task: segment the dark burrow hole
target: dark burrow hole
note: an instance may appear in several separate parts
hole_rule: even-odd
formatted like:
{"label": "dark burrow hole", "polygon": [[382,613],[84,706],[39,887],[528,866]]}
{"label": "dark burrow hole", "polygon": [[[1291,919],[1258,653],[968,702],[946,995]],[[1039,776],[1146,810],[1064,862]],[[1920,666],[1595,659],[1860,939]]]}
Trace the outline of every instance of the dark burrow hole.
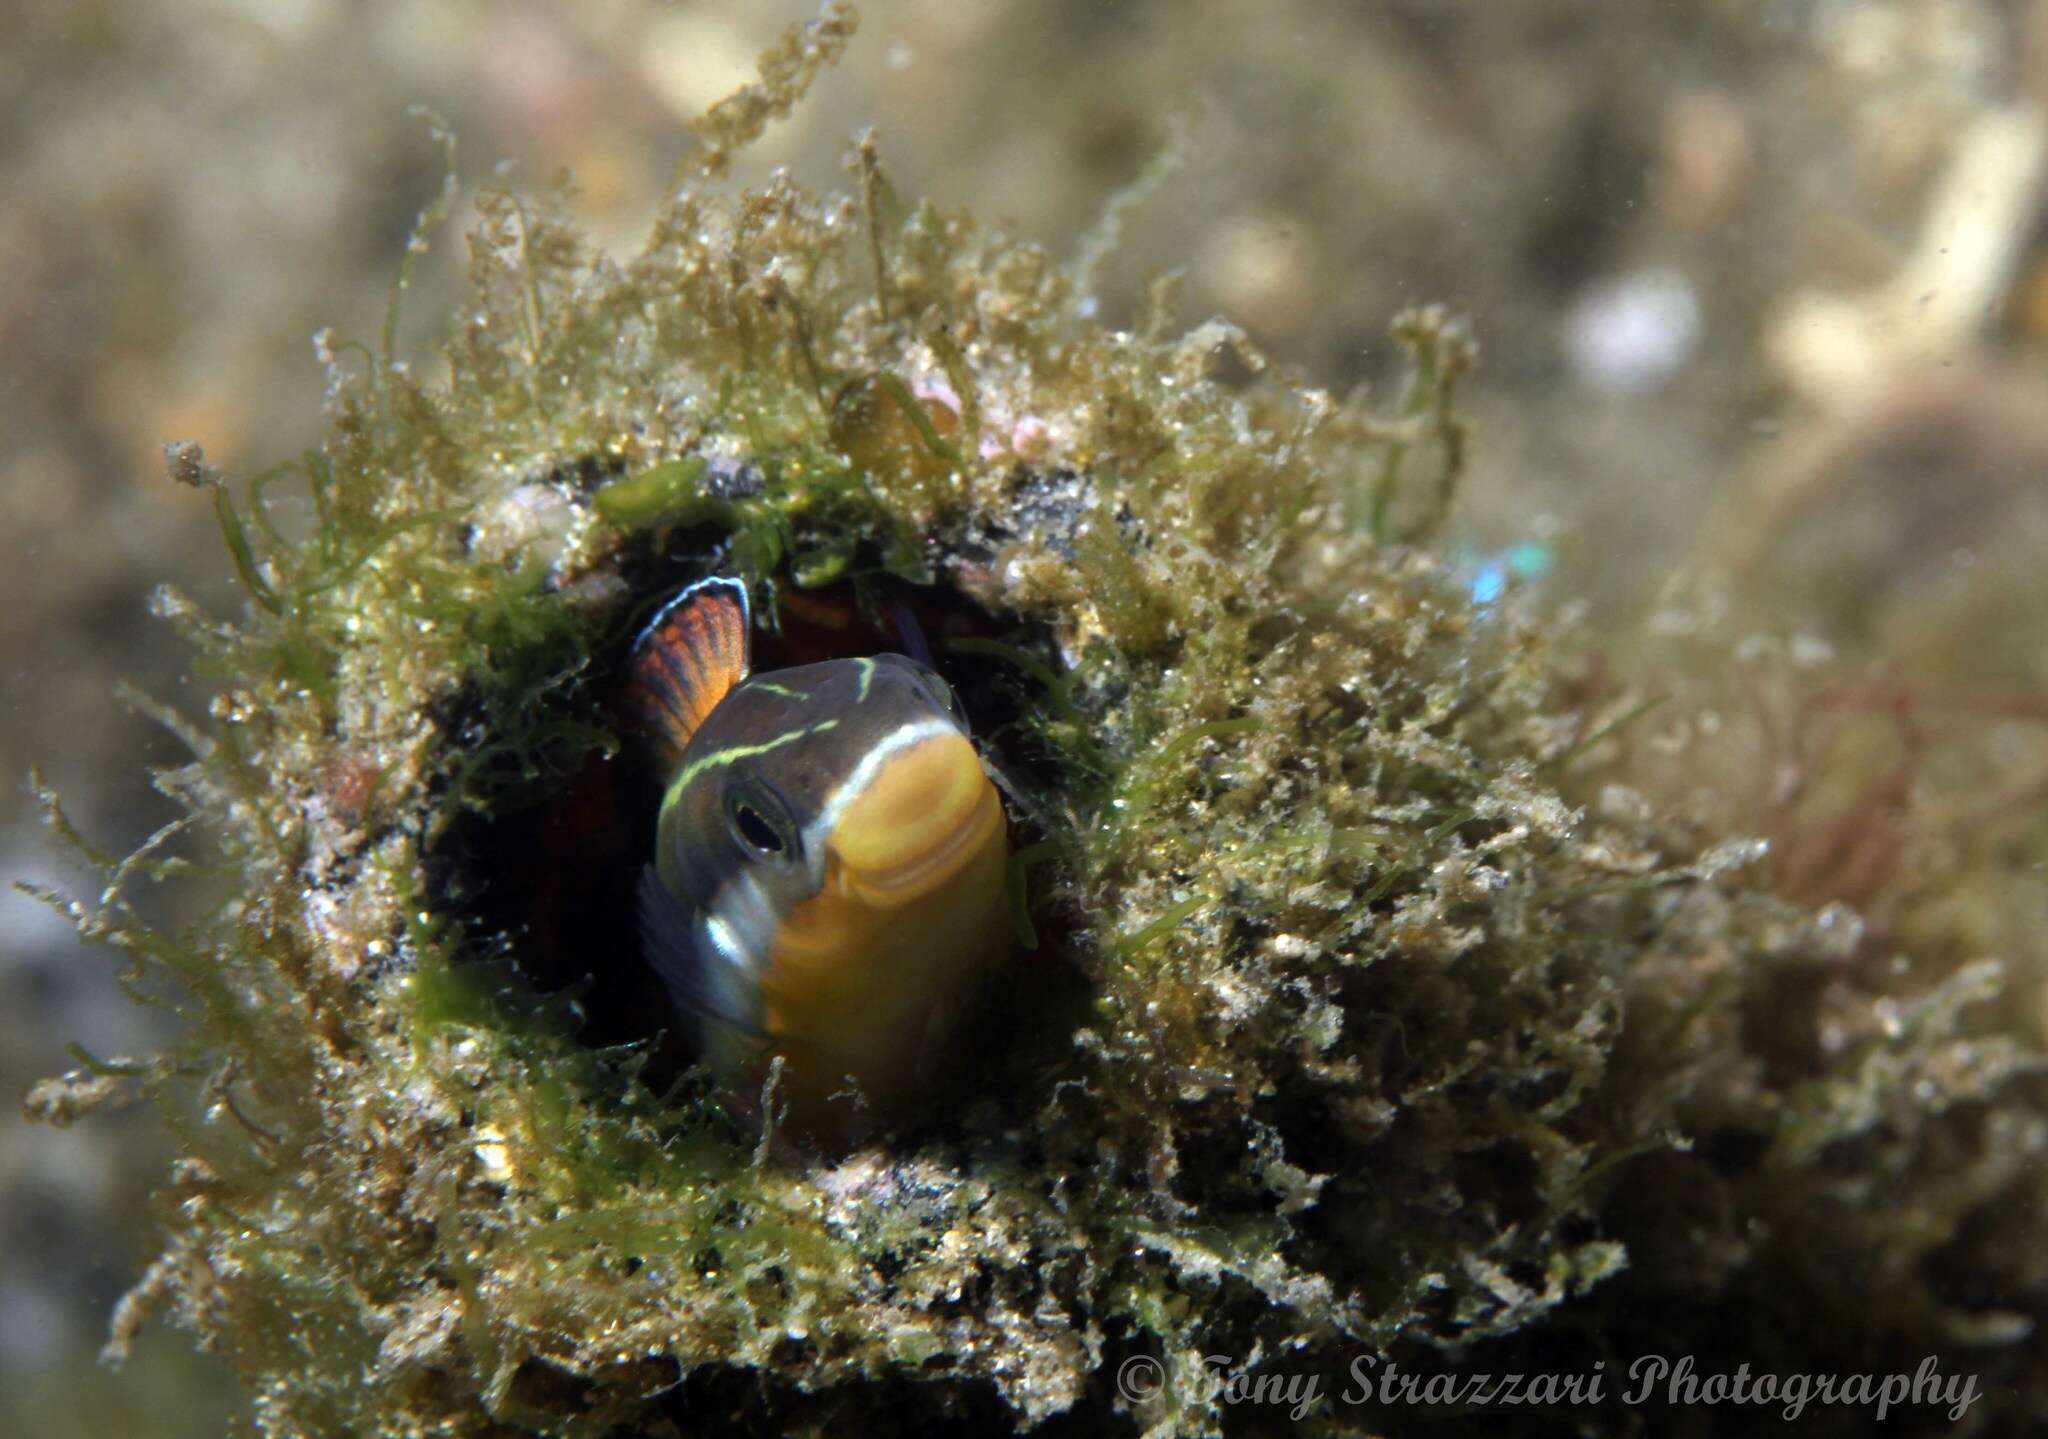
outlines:
{"label": "dark burrow hole", "polygon": [[[615,755],[565,742],[562,755],[537,757],[532,776],[493,796],[489,809],[466,808],[428,855],[430,887],[465,928],[470,954],[511,961],[523,989],[572,1000],[581,1038],[592,1047],[645,1046],[642,1081],[662,1093],[682,1079],[694,1061],[683,1025],[643,956],[634,889],[652,853],[664,779],[647,746],[629,727],[623,700],[631,646],[647,615],[685,584],[721,568],[704,557],[717,554],[719,536],[686,534],[623,567],[634,597],[627,616],[549,720],[618,736]],[[863,574],[860,579],[802,591],[778,577],[769,623],[758,609],[752,639],[756,674],[832,658],[915,650],[918,634],[967,714],[977,744],[1002,777],[1012,852],[1048,839],[1044,821],[1066,781],[1061,760],[1025,724],[1029,708],[1043,699],[1036,683],[1002,657],[953,649],[955,640],[995,640],[1049,660],[1045,638],[994,617],[944,585],[916,586],[885,575]],[[940,1076],[916,1123],[948,1123],[989,1099],[1006,1111],[1029,1110],[1070,1050],[1069,1035],[1084,1022],[1090,992],[1073,958],[1077,925],[1049,896],[1042,870],[1027,883],[1029,925],[1037,941],[988,978],[964,1022],[952,1070]],[[469,733],[442,715],[446,732]]]}

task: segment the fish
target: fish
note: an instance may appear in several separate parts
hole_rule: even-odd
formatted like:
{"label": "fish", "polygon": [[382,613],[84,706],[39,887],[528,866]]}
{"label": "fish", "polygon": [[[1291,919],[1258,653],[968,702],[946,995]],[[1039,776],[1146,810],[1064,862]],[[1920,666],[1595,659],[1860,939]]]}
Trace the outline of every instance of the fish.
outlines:
{"label": "fish", "polygon": [[1008,960],[1015,930],[1008,897],[1009,820],[954,691],[930,665],[893,652],[839,659],[753,674],[749,591],[739,580],[716,575],[686,587],[655,614],[632,647],[626,697],[666,777],[652,857],[638,880],[642,948],[705,1063],[743,1098],[759,1088],[796,1129],[844,1134],[855,1115],[890,1118],[914,1109],[943,1067],[950,1030],[978,985]]}

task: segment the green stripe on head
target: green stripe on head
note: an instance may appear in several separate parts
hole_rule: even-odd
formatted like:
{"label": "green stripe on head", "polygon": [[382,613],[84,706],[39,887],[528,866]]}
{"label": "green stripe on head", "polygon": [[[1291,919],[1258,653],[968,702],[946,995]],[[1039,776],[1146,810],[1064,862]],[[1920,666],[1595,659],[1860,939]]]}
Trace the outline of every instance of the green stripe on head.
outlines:
{"label": "green stripe on head", "polygon": [[701,774],[743,759],[756,757],[798,742],[808,737],[837,729],[839,722],[835,717],[805,728],[790,730],[769,740],[754,744],[733,745],[691,760],[680,772],[671,788],[679,791]]}

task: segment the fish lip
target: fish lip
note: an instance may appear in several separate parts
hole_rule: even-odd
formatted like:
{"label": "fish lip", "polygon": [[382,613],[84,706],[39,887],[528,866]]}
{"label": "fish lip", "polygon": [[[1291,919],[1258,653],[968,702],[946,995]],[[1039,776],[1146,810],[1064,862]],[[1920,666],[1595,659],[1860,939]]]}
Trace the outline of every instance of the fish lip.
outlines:
{"label": "fish lip", "polygon": [[908,862],[885,869],[863,871],[846,864],[835,848],[832,856],[839,892],[877,908],[892,908],[907,904],[944,885],[969,864],[1003,823],[1003,810],[994,786],[983,776],[981,792],[967,818],[939,843],[931,846]]}

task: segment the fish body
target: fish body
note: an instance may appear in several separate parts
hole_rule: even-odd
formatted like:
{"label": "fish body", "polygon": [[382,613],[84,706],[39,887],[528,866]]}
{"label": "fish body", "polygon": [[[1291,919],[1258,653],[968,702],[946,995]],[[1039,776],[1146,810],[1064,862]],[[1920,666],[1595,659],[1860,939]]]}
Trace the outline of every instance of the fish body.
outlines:
{"label": "fish body", "polygon": [[950,1014],[979,978],[1008,956],[1011,931],[1006,884],[1008,822],[950,689],[931,668],[899,654],[850,657],[752,676],[745,587],[718,577],[689,587],[654,618],[635,647],[631,694],[669,769],[654,853],[640,883],[643,945],[678,1011],[692,1022],[706,1062],[734,1083],[749,1086],[782,1060],[775,1101],[811,1127],[829,1127],[835,1098],[850,1088],[884,1113],[907,1105],[930,1075]]}

